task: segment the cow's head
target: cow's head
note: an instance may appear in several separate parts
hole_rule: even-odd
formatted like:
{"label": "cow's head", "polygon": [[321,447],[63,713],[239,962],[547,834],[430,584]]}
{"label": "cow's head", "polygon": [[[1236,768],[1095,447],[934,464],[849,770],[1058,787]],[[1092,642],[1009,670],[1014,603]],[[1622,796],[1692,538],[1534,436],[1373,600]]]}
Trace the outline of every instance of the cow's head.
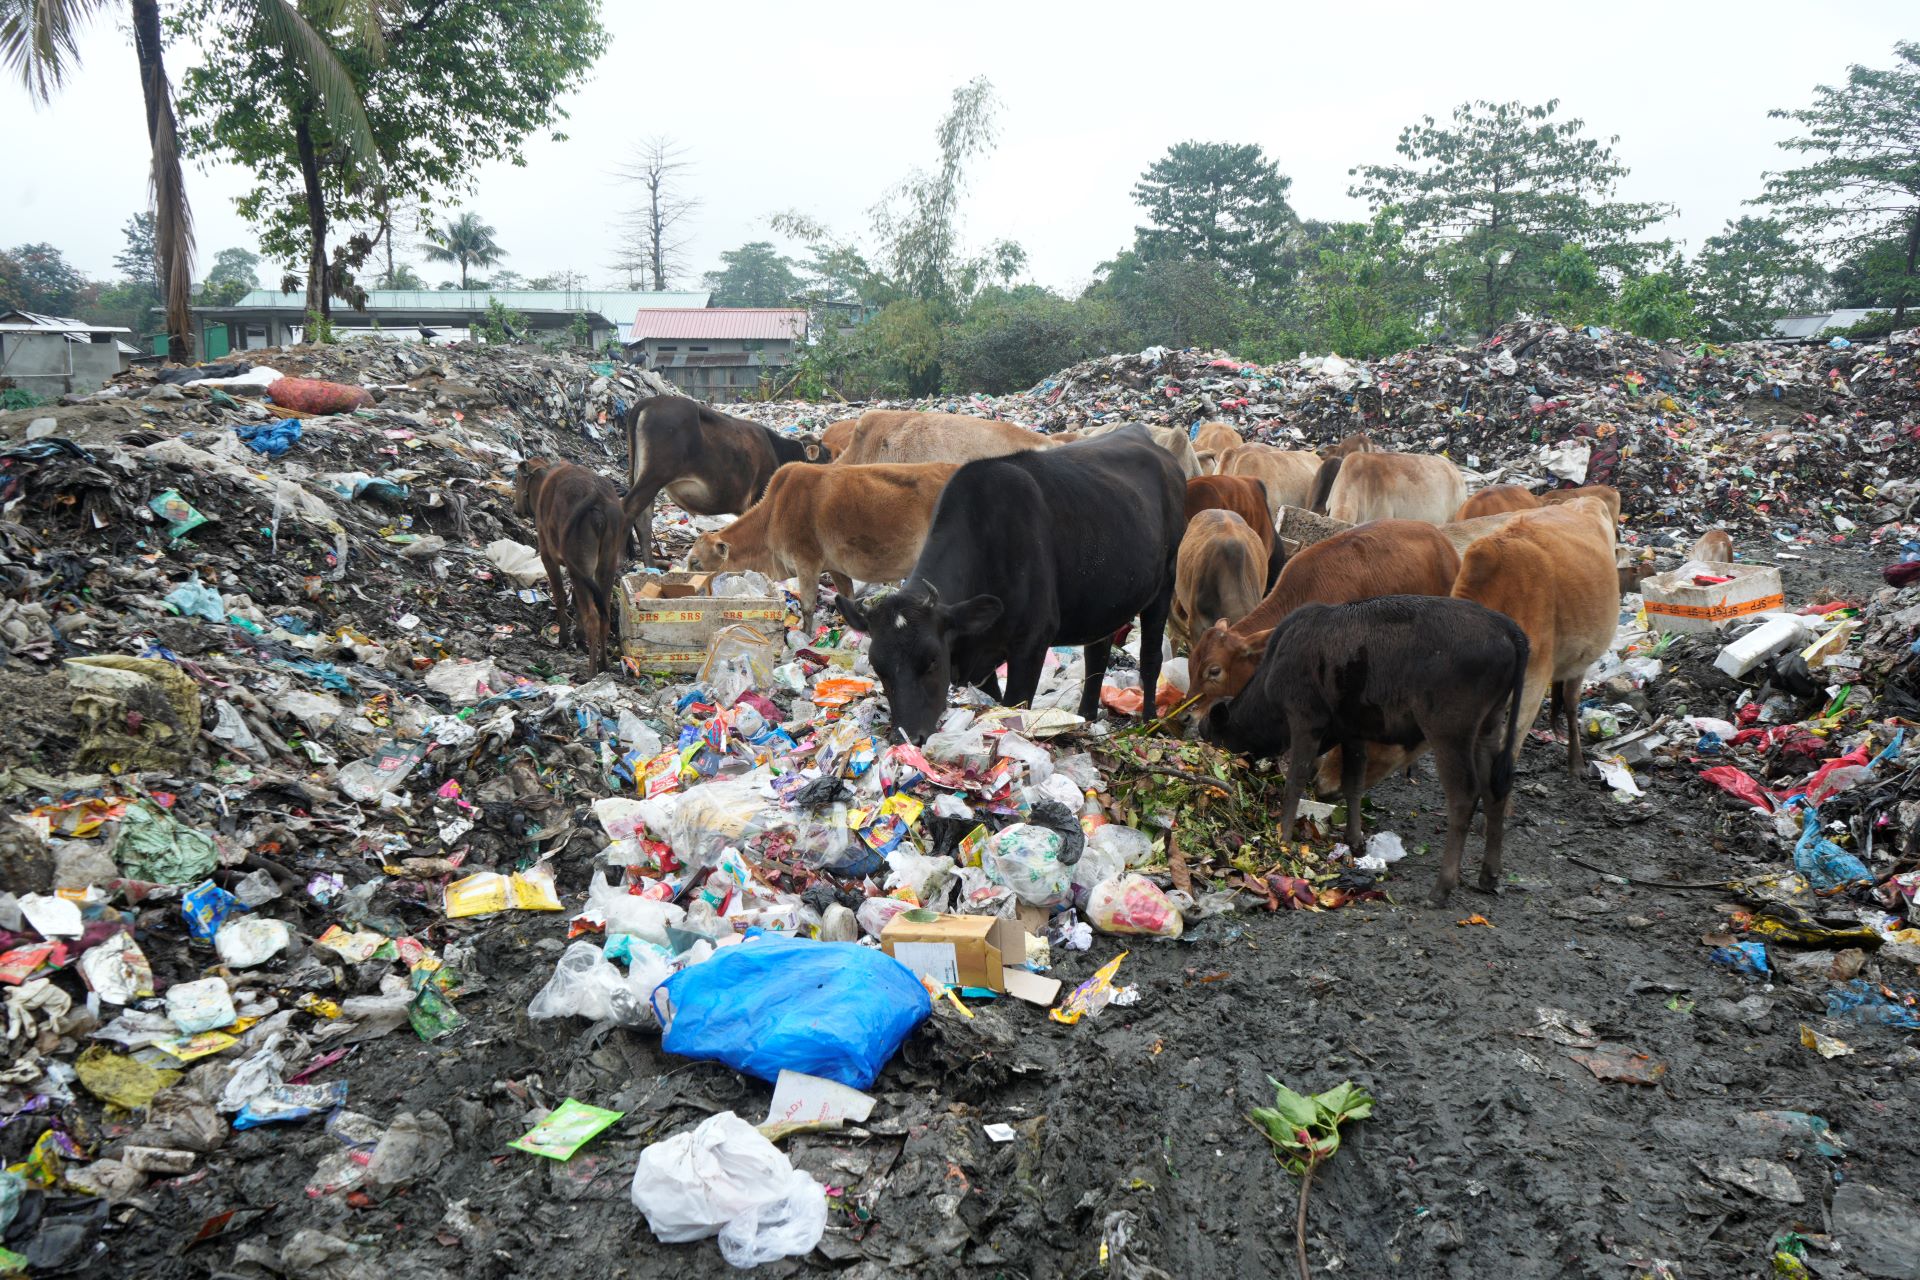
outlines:
{"label": "cow's head", "polygon": [[949,605],[942,602],[931,588],[909,587],[863,606],[845,595],[835,595],[835,605],[847,622],[870,636],[869,662],[880,677],[895,726],[913,743],[923,742],[933,731],[947,707],[947,695],[952,682],[952,649],[956,640],[985,631],[1001,616],[1004,606],[999,598],[984,594]]}
{"label": "cow's head", "polygon": [[698,572],[718,572],[725,568],[730,557],[730,544],[724,540],[720,531],[703,533],[693,545],[688,556],[688,569]]}
{"label": "cow's head", "polygon": [[823,464],[833,462],[833,455],[827,447],[812,437],[801,437],[803,457],[806,462]]}
{"label": "cow's head", "polygon": [[1250,680],[1261,658],[1261,649],[1232,631],[1224,620],[1218,620],[1193,640],[1189,653],[1190,694],[1195,701],[1190,713],[1197,719],[1204,719],[1216,704],[1239,693]]}
{"label": "cow's head", "polygon": [[521,462],[514,473],[513,508],[515,514],[523,518],[531,518],[533,514],[533,497],[540,478],[552,467],[551,461],[542,457],[532,457]]}

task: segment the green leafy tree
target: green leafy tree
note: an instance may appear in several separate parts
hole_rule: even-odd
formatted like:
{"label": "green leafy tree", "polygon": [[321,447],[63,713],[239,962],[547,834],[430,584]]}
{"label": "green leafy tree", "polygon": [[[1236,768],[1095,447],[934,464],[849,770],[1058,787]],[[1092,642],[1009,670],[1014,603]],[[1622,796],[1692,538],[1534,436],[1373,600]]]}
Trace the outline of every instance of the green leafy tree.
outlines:
{"label": "green leafy tree", "polygon": [[1193,259],[1145,259],[1129,248],[1099,267],[1100,275],[1085,296],[1112,303],[1130,324],[1130,346],[1162,345],[1175,348],[1234,348],[1255,317],[1242,291],[1212,263]]}
{"label": "green leafy tree", "polygon": [[495,271],[485,287],[503,291],[528,289],[525,278],[518,273],[509,269],[503,269]]}
{"label": "green leafy tree", "polygon": [[1844,308],[1891,308],[1905,284],[1905,239],[1897,236],[1864,246],[1846,255],[1833,269],[1829,278],[1832,305]]}
{"label": "green leafy tree", "polygon": [[0,310],[25,308],[29,291],[23,266],[10,252],[0,249]]}
{"label": "green leafy tree", "polygon": [[72,316],[81,308],[89,287],[86,277],[67,261],[61,251],[50,243],[41,242],[18,245],[9,253],[17,268],[21,301],[16,305],[36,313]]}
{"label": "green leafy tree", "polygon": [[721,269],[704,275],[703,282],[711,292],[711,305],[730,307],[772,307],[786,305],[801,295],[801,282],[790,259],[778,253],[770,242],[756,241],[720,254]]}
{"label": "green leafy tree", "polygon": [[131,281],[150,284],[156,296],[165,288],[156,240],[156,215],[151,212],[142,212],[130,216],[122,229],[125,246],[114,258],[114,266]]}
{"label": "green leafy tree", "polygon": [[1054,371],[1089,357],[1114,350],[1124,342],[1125,329],[1117,309],[1110,302],[1094,299],[1065,299],[1036,285],[1009,289],[989,286],[973,300],[963,321],[946,329],[943,339],[941,363],[945,390],[1003,394],[1032,386]]}
{"label": "green leafy tree", "polygon": [[1309,349],[1318,352],[1336,352],[1350,357],[1377,358],[1414,346],[1423,339],[1420,317],[1425,282],[1404,243],[1404,232],[1393,220],[1381,214],[1367,223],[1337,223],[1307,228],[1306,244],[1312,255],[1299,281],[1297,306]]}
{"label": "green leafy tree", "polygon": [[1149,167],[1132,189],[1133,200],[1146,211],[1150,225],[1135,228],[1135,251],[1144,259],[1189,258],[1212,264],[1228,281],[1267,292],[1288,283],[1292,274],[1287,241],[1297,219],[1286,198],[1291,182],[1258,146],[1187,141],[1175,145]]}
{"label": "green leafy tree", "polygon": [[480,221],[478,215],[469,211],[430,232],[425,254],[430,261],[458,264],[460,269],[460,289],[469,289],[469,265],[490,266],[499,262],[505,255],[495,239],[495,228]]}
{"label": "green leafy tree", "polygon": [[1682,264],[1677,259],[1665,270],[1632,277],[1622,284],[1608,311],[1608,317],[1614,325],[1638,336],[1656,341],[1696,337],[1699,328]]}
{"label": "green leafy tree", "polygon": [[[607,41],[593,0],[301,0],[319,42],[338,51],[338,65],[364,105],[369,144],[363,157],[344,121],[327,111],[314,77],[295,74],[236,15],[236,8],[265,0],[183,0],[173,20],[182,32],[236,28],[238,37],[211,45],[186,79],[183,103],[194,152],[224,155],[254,176],[237,207],[260,230],[262,249],[276,261],[305,263],[309,306],[329,312],[332,298],[358,298],[355,273],[391,236],[405,213],[471,191],[477,172],[490,160],[524,164],[524,141],[565,118],[559,99],[580,84]],[[329,237],[334,226],[364,227],[330,249]]]}
{"label": "green leafy tree", "polygon": [[474,336],[490,344],[497,344],[526,341],[530,337],[531,330],[525,316],[509,308],[495,297],[489,296],[486,314],[474,329]]}
{"label": "green leafy tree", "polygon": [[561,291],[581,290],[587,287],[588,279],[584,272],[567,270],[534,277],[526,281],[521,287],[532,290]]}
{"label": "green leafy tree", "polygon": [[215,254],[214,263],[207,276],[206,284],[213,286],[239,285],[245,292],[259,287],[257,271],[261,261],[260,255],[242,248],[226,248]]}
{"label": "green leafy tree", "polygon": [[1698,318],[1705,335],[1718,343],[1766,337],[1770,322],[1782,316],[1807,311],[1817,304],[1827,276],[1819,260],[1789,237],[1785,224],[1776,219],[1745,216],[1728,220],[1723,230],[1705,241],[1692,266],[1694,296]]}
{"label": "green leafy tree", "polygon": [[1406,163],[1358,167],[1350,194],[1368,200],[1376,211],[1391,207],[1407,229],[1408,239],[1444,284],[1453,312],[1485,334],[1518,311],[1540,307],[1555,291],[1548,264],[1563,245],[1578,244],[1603,274],[1619,276],[1642,268],[1671,245],[1638,238],[1673,211],[1667,205],[1616,201],[1612,196],[1628,170],[1613,157],[1611,137],[1605,143],[1583,136],[1583,121],[1554,119],[1557,100],[1538,105],[1478,102],[1457,107],[1448,126],[1428,117],[1402,131],[1396,148]]}
{"label": "green leafy tree", "polygon": [[1892,238],[1902,242],[1901,268],[1889,293],[1896,327],[1904,320],[1906,308],[1920,298],[1920,118],[1920,42],[1904,41],[1895,44],[1896,66],[1885,70],[1852,65],[1844,86],[1817,86],[1810,108],[1771,111],[1769,115],[1794,121],[1804,132],[1781,141],[1781,148],[1808,158],[1803,166],[1767,175],[1763,195],[1756,201],[1774,207],[1788,227],[1833,254],[1858,252]]}

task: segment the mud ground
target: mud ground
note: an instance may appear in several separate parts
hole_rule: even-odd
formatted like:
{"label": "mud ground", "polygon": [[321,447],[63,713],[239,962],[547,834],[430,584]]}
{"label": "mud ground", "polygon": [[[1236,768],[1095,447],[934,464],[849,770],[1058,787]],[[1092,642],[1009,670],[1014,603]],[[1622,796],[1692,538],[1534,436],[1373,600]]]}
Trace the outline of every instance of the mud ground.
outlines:
{"label": "mud ground", "polygon": [[[1361,1277],[1762,1277],[1777,1235],[1828,1233],[1835,1189],[1851,1181],[1892,1189],[1920,1187],[1920,1150],[1911,1142],[1920,1089],[1900,1032],[1853,1028],[1854,1056],[1825,1061],[1799,1045],[1798,1023],[1825,1012],[1818,991],[1766,984],[1711,964],[1700,937],[1723,926],[1732,895],[1618,882],[1722,880],[1781,860],[1730,835],[1724,807],[1685,763],[1636,769],[1650,796],[1622,807],[1596,778],[1568,780],[1562,747],[1536,733],[1523,750],[1503,897],[1460,891],[1444,911],[1423,906],[1436,861],[1440,793],[1429,768],[1381,786],[1370,824],[1400,832],[1414,851],[1388,883],[1399,901],[1323,913],[1244,912],[1204,923],[1182,942],[1135,945],[1119,974],[1140,999],[1068,1028],[1021,1004],[977,1005],[973,1021],[941,1008],[881,1076],[873,1119],[854,1130],[790,1138],[786,1150],[836,1191],[826,1241],[814,1256],[763,1267],[759,1275],[1026,1277],[1293,1276],[1295,1187],[1245,1113],[1270,1101],[1269,1075],[1305,1092],[1353,1079],[1379,1100],[1313,1186],[1307,1246],[1316,1272]],[[403,1030],[363,1046],[322,1077],[351,1081],[350,1107],[385,1122],[401,1111],[436,1111],[451,1127],[454,1148],[434,1173],[393,1197],[359,1207],[302,1191],[317,1163],[340,1146],[316,1121],[236,1132],[203,1173],[152,1189],[145,1212],[112,1232],[111,1273],[147,1277],[272,1274],[255,1263],[307,1227],[353,1242],[354,1252],[300,1275],[705,1277],[733,1274],[713,1244],[657,1245],[627,1197],[639,1149],[720,1109],[763,1119],[771,1088],[723,1068],[662,1055],[657,1034],[528,1021],[523,1010],[563,947],[564,916],[508,914],[468,931],[486,989],[462,997],[463,1031],[427,1045]],[[630,1114],[567,1164],[509,1151],[534,1109],[570,1096]],[[1666,1068],[1652,1085],[1600,1081],[1551,1035],[1631,1048]],[[1869,590],[1878,557],[1845,551],[1788,570],[1790,600],[1827,581]],[[250,1230],[184,1249],[211,1214],[276,1207]],[[1056,956],[1055,974],[1072,986],[1123,948],[1099,937],[1088,954]],[[591,842],[580,839],[561,868],[563,898],[577,903],[590,873]],[[1824,1156],[1804,1124],[1779,1112],[1824,1116],[1842,1153]],[[1784,1169],[1759,1195],[1737,1185],[1758,1160]],[[1820,1277],[1864,1274],[1816,1249]],[[1724,686],[1695,709],[1724,714],[1732,691]],[[1542,1009],[1583,1031],[1542,1034]],[[1017,1139],[995,1145],[982,1125],[1009,1122]]]}

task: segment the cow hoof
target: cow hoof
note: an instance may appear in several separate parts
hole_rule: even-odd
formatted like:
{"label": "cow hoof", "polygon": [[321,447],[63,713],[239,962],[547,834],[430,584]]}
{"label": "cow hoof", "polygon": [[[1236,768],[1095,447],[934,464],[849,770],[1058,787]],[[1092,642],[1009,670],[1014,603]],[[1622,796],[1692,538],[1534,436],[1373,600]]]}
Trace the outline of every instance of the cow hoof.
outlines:
{"label": "cow hoof", "polygon": [[1479,878],[1475,886],[1478,892],[1499,898],[1504,896],[1504,887],[1500,882],[1489,875],[1483,873]]}
{"label": "cow hoof", "polygon": [[1442,887],[1437,887],[1428,898],[1428,906],[1438,909],[1446,907],[1450,896],[1450,889]]}

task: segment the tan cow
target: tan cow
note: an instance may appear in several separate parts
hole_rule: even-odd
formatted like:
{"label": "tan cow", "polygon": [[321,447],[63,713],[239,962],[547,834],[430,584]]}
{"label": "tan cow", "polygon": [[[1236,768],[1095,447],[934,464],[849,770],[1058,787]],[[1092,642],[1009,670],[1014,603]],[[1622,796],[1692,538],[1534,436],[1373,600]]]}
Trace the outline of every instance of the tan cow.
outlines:
{"label": "tan cow", "polygon": [[1048,438],[1013,423],[964,415],[893,410],[869,410],[857,420],[846,448],[834,461],[839,466],[880,464],[935,463],[959,463],[1050,446]]}
{"label": "tan cow", "polygon": [[850,597],[854,589],[851,579],[872,582],[900,580],[910,573],[924,544],[936,499],[958,465],[950,463],[811,467],[795,463],[776,471],[763,499],[726,528],[700,536],[689,553],[689,568],[704,572],[753,570],[779,577],[795,576],[806,629],[811,632],[821,572],[831,573],[837,590]]}
{"label": "tan cow", "polygon": [[1192,444],[1204,473],[1217,475],[1221,458],[1230,450],[1242,444],[1242,438],[1238,429],[1228,422],[1215,421],[1202,424],[1193,437]]}
{"label": "tan cow", "polygon": [[1189,657],[1190,691],[1197,699],[1192,713],[1202,717],[1217,700],[1237,694],[1245,687],[1259,663],[1271,630],[1297,608],[1308,603],[1341,604],[1386,595],[1447,595],[1451,590],[1460,561],[1439,528],[1424,522],[1389,520],[1360,525],[1304,547],[1287,562],[1273,588],[1255,609],[1230,627],[1217,625],[1196,635]]}
{"label": "tan cow", "polygon": [[1356,453],[1373,451],[1374,447],[1370,437],[1364,429],[1349,434],[1335,445],[1323,450],[1319,456],[1323,459],[1344,458]]}
{"label": "tan cow", "polygon": [[1411,519],[1437,524],[1448,522],[1466,499],[1464,480],[1453,463],[1444,457],[1367,451],[1324,460],[1315,483],[1311,511],[1353,524],[1388,518]]}
{"label": "tan cow", "polygon": [[820,434],[819,441],[833,459],[838,459],[851,443],[854,431],[860,420],[856,418],[849,418],[832,423]]}
{"label": "tan cow", "polygon": [[[1173,455],[1186,479],[1193,479],[1203,473],[1197,454],[1185,430],[1179,427],[1146,426],[1146,430],[1156,443]],[[1079,439],[1084,440],[1096,438],[1121,429],[1129,423],[1117,422],[1083,430],[1077,433]]]}
{"label": "tan cow", "polygon": [[1616,529],[1621,519],[1621,495],[1616,487],[1609,485],[1590,485],[1552,490],[1538,495],[1541,505],[1550,506],[1573,502],[1586,497],[1597,498],[1606,505]]}
{"label": "tan cow", "polygon": [[1478,517],[1522,510],[1538,509],[1543,505],[1539,497],[1523,486],[1507,484],[1485,486],[1478,490],[1462,504],[1452,518],[1455,522],[1469,520]]}
{"label": "tan cow", "polygon": [[1177,557],[1175,596],[1167,630],[1176,650],[1184,650],[1193,635],[1212,629],[1216,622],[1231,626],[1259,605],[1267,574],[1268,558],[1258,533],[1236,512],[1212,508],[1199,511],[1188,523]]}
{"label": "tan cow", "polygon": [[1722,528],[1715,528],[1707,531],[1696,541],[1689,555],[1690,560],[1708,564],[1724,564],[1733,562],[1733,551],[1729,532]]}
{"label": "tan cow", "polygon": [[1284,450],[1265,444],[1251,443],[1239,445],[1226,451],[1218,460],[1218,472],[1223,475],[1239,475],[1260,479],[1265,486],[1271,518],[1277,523],[1283,506],[1307,508],[1322,460],[1312,452]]}

